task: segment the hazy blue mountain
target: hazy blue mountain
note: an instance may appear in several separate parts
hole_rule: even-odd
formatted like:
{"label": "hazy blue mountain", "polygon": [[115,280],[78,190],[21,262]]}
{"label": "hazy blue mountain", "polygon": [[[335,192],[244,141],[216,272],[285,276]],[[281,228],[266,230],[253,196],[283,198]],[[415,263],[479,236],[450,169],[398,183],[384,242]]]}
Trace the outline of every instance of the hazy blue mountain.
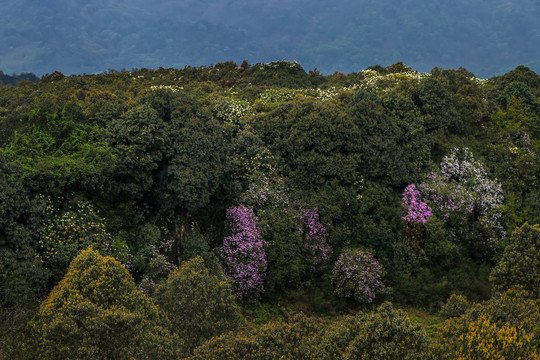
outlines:
{"label": "hazy blue mountain", "polygon": [[285,59],[299,61],[306,69],[316,67],[324,73],[336,71],[351,72],[376,64],[387,65],[400,61],[420,71],[428,71],[435,66],[451,68],[462,66],[483,77],[505,72],[522,63],[540,72],[540,0],[455,0],[451,1],[395,0],[340,0],[334,1],[308,0],[156,0],[152,1],[134,0],[24,0],[12,1],[0,0],[0,69],[6,72],[33,72],[39,75],[57,70],[69,74],[138,67],[182,67],[186,65],[205,65],[230,60],[240,62],[245,59],[252,63]]}

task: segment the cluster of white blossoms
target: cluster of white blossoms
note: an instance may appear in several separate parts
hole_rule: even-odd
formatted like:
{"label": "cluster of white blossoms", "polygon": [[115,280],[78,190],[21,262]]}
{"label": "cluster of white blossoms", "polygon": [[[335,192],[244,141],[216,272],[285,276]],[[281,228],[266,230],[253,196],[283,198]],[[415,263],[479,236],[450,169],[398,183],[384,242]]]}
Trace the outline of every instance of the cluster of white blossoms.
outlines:
{"label": "cluster of white blossoms", "polygon": [[297,95],[310,96],[315,98],[321,101],[327,101],[333,98],[338,95],[339,91],[336,87],[332,87],[327,89],[322,89],[318,88],[312,89],[268,89],[263,93],[261,95],[259,99],[265,103],[276,103],[290,101],[294,99]]}
{"label": "cluster of white blossoms", "polygon": [[231,99],[227,99],[217,103],[214,108],[214,110],[216,117],[226,123],[230,123],[237,124],[246,116],[253,113],[254,111],[252,107],[248,102]]}
{"label": "cluster of white blossoms", "polygon": [[386,74],[381,74],[374,70],[370,69],[365,69],[359,73],[365,78],[353,89],[362,88],[378,88],[381,84],[390,82],[391,83],[396,83],[405,80],[416,80],[418,81],[431,76],[431,73],[420,73],[416,71],[410,71],[394,73]]}
{"label": "cluster of white blossoms", "polygon": [[504,232],[500,223],[500,219],[502,215],[500,208],[504,199],[502,185],[495,179],[489,179],[487,172],[484,167],[479,161],[475,160],[472,153],[466,148],[460,149],[453,149],[452,153],[444,158],[441,164],[441,175],[456,182],[473,192],[475,196],[475,204],[482,218],[483,223],[497,230],[504,236]]}
{"label": "cluster of white blossoms", "polygon": [[183,88],[178,86],[172,85],[154,85],[150,87],[150,90],[154,91],[159,90],[168,90],[174,93],[178,91],[178,90],[182,90]]}
{"label": "cluster of white blossoms", "polygon": [[337,95],[338,95],[338,91],[335,86],[327,89],[320,89],[318,88],[313,90],[316,94],[316,98],[320,100],[321,101],[327,101],[333,98]]}
{"label": "cluster of white blossoms", "polygon": [[414,80],[418,81],[431,76],[431,73],[420,73],[416,71],[410,71],[387,74],[383,75],[372,69],[367,69],[360,72],[364,78],[358,83],[350,86],[339,88],[333,87],[325,89],[318,88],[312,89],[268,89],[260,96],[260,100],[265,103],[273,103],[289,101],[293,100],[298,94],[314,97],[321,101],[326,101],[330,100],[336,96],[341,92],[355,91],[360,89],[375,88],[388,84],[394,84],[404,80]]}
{"label": "cluster of white blossoms", "polygon": [[480,86],[483,86],[487,84],[491,80],[487,79],[484,79],[478,78],[474,76],[469,79],[469,80],[476,84]]}

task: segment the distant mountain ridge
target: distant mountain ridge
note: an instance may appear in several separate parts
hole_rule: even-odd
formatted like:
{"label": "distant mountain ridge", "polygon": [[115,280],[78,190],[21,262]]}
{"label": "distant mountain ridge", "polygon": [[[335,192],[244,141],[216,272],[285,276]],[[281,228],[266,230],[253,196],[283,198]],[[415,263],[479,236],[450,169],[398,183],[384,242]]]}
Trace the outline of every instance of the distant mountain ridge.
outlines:
{"label": "distant mountain ridge", "polygon": [[250,63],[286,59],[299,61],[306,69],[316,67],[324,73],[336,71],[353,72],[375,64],[387,65],[401,61],[420,71],[428,71],[435,66],[451,68],[463,66],[482,78],[505,72],[522,63],[540,72],[540,0],[456,0],[451,2],[410,0],[379,1],[369,0],[344,0],[332,3],[320,0],[278,0],[266,1],[230,0],[184,1],[158,0],[151,3],[140,0],[87,0],[55,0],[44,2],[34,0],[4,1],[0,2],[0,11],[3,15],[0,30],[0,69],[7,73],[32,72],[39,75],[57,70],[67,74],[100,72],[108,69],[174,67],[189,65],[207,65],[228,60],[239,62],[246,58]]}

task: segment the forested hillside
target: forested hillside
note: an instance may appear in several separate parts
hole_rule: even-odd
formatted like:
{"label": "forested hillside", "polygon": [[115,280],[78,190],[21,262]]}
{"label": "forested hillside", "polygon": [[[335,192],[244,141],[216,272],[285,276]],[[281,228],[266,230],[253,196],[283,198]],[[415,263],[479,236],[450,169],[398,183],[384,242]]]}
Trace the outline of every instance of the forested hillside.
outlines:
{"label": "forested hillside", "polygon": [[321,0],[282,0],[264,1],[242,0],[155,0],[151,2],[140,0],[48,0],[20,0],[16,2],[0,1],[2,24],[0,28],[0,69],[6,72],[31,72],[40,75],[58,70],[66,74],[96,73],[111,69],[150,67],[177,67],[214,64],[228,58],[236,61],[265,62],[280,59],[297,60],[307,69],[317,68],[325,74],[339,71],[348,73],[376,64],[389,65],[401,60],[420,71],[428,71],[435,66],[450,68],[465,67],[480,77],[489,77],[507,72],[522,63],[536,71],[540,72],[540,3],[536,0],[463,0],[426,2],[421,0],[343,0],[332,2]]}
{"label": "forested hillside", "polygon": [[0,86],[0,359],[439,359],[538,358],[540,339],[540,160],[540,76],[523,65],[491,79],[479,79],[464,68],[419,73],[401,63],[324,76],[291,61],[251,64],[244,62],[178,69],[139,69],[70,77],[54,71],[35,83],[20,81],[18,86]]}

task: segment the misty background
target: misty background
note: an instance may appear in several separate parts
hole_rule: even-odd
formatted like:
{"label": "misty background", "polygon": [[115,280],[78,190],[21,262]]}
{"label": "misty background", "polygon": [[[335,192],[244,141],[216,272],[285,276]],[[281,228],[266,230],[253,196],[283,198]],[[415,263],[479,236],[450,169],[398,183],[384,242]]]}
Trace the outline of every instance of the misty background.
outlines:
{"label": "misty background", "polygon": [[419,71],[430,71],[433,67],[452,68],[464,67],[483,78],[507,72],[521,63],[540,73],[540,0],[454,0],[450,1],[392,0],[338,0],[333,2],[318,0],[153,0],[55,0],[49,1],[27,0],[10,1],[0,0],[0,70],[6,73],[32,72],[40,76],[57,70],[67,74],[78,74],[137,68],[177,67],[207,65],[231,60],[240,63],[245,59],[250,63],[284,60],[298,61],[306,70],[316,68],[325,75],[338,71],[349,73],[377,64],[385,66],[401,61]]}

